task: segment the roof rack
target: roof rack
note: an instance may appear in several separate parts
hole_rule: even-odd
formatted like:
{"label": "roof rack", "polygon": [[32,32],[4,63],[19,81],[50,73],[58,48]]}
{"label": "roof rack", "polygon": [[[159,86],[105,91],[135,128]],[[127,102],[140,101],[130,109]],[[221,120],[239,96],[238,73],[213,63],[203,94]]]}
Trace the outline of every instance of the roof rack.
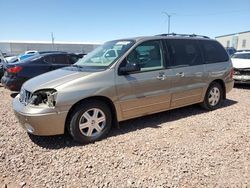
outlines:
{"label": "roof rack", "polygon": [[189,37],[198,37],[205,38],[209,39],[209,37],[207,36],[192,34],[182,34],[171,33],[167,34],[160,34],[155,36],[174,36]]}

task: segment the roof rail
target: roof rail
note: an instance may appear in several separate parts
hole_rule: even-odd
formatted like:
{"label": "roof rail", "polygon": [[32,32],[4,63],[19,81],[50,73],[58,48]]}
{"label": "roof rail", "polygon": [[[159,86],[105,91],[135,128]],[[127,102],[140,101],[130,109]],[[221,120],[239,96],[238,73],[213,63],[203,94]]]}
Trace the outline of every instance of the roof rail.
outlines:
{"label": "roof rail", "polygon": [[205,38],[209,39],[209,37],[207,36],[192,34],[182,34],[171,33],[167,34],[160,34],[155,36],[174,36],[189,37],[198,37]]}

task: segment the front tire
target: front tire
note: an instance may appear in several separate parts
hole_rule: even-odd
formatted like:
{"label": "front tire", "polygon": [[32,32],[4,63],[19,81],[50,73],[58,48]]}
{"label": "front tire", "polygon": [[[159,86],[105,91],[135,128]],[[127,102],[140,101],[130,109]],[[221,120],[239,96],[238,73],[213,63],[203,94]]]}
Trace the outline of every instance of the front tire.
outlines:
{"label": "front tire", "polygon": [[111,113],[109,108],[106,104],[101,101],[95,100],[90,100],[82,102],[75,107],[70,116],[68,125],[68,129],[70,134],[73,138],[76,141],[82,144],[85,144],[93,142],[100,140],[106,136],[110,130],[112,122]]}
{"label": "front tire", "polygon": [[223,91],[222,87],[219,83],[215,82],[213,82],[209,87],[206,93],[204,100],[201,104],[202,107],[208,110],[214,110],[220,107],[223,101]]}

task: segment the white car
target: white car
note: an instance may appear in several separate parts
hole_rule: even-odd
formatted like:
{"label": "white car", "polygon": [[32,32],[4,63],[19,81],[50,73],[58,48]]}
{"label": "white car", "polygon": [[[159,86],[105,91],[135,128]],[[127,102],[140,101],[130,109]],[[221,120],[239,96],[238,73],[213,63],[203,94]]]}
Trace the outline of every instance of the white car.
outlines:
{"label": "white car", "polygon": [[14,62],[18,60],[18,57],[16,56],[9,56],[11,57],[7,57],[5,58],[7,62]]}
{"label": "white car", "polygon": [[30,51],[26,51],[25,54],[35,54],[39,52],[35,50],[28,50]]}
{"label": "white car", "polygon": [[234,75],[233,77],[235,81],[235,83],[250,83],[250,51],[245,51],[241,52],[237,52],[231,56],[232,64],[233,62],[234,71]]}

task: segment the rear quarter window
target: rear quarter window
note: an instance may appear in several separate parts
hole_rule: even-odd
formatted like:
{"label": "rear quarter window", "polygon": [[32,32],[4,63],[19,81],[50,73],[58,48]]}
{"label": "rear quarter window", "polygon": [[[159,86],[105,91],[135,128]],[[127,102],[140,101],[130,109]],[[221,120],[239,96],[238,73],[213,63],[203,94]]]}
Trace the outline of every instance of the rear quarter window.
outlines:
{"label": "rear quarter window", "polygon": [[228,55],[224,48],[216,41],[208,40],[201,40],[199,41],[200,43],[203,54],[205,62],[206,63],[215,63],[228,61],[229,59]]}

